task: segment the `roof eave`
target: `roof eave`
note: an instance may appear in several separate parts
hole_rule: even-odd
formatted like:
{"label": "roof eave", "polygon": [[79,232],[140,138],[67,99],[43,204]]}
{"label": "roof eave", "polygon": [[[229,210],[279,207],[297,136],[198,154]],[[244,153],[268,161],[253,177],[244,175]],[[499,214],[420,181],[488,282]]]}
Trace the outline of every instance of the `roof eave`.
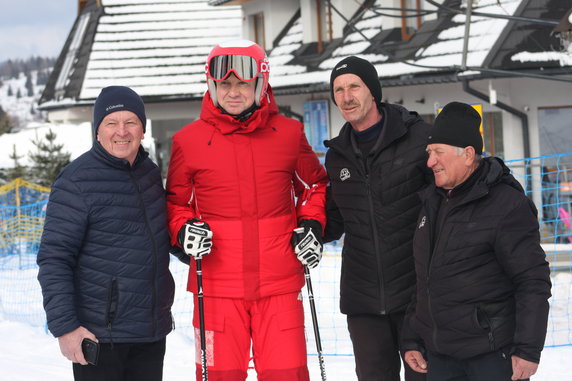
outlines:
{"label": "roof eave", "polygon": [[236,2],[236,0],[209,0],[208,3],[209,6],[229,5],[230,5],[234,2]]}
{"label": "roof eave", "polygon": [[[204,94],[187,94],[185,95],[150,96],[143,96],[142,98],[145,104],[169,103],[170,102],[176,103],[178,102],[201,101]],[[38,106],[38,109],[42,111],[54,111],[78,107],[93,106],[95,99],[85,99],[83,100],[65,102],[48,102]]]}

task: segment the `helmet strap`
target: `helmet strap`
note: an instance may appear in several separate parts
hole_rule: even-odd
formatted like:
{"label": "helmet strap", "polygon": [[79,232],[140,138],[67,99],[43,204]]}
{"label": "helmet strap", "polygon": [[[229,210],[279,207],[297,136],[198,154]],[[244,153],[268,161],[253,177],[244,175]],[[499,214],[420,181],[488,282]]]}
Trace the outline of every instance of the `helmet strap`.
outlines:
{"label": "helmet strap", "polygon": [[264,81],[262,77],[260,75],[257,79],[256,77],[255,96],[255,104],[258,106],[262,105],[261,104],[261,95],[263,83]]}
{"label": "helmet strap", "polygon": [[214,105],[217,107],[219,106],[218,103],[216,90],[216,86],[215,81],[209,78],[208,77],[207,82],[208,90],[210,94],[210,97]]}

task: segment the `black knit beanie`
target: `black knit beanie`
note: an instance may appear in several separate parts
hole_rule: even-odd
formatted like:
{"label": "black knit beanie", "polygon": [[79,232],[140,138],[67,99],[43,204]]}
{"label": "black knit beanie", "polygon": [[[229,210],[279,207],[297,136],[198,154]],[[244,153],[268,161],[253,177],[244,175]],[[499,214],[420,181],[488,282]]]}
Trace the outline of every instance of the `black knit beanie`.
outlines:
{"label": "black knit beanie", "polygon": [[121,86],[110,86],[102,89],[94,104],[93,113],[93,128],[94,136],[97,136],[97,130],[102,121],[107,115],[116,111],[126,110],[135,113],[142,123],[144,133],[146,129],[146,118],[145,109],[143,101],[139,95],[129,87]]}
{"label": "black knit beanie", "polygon": [[378,74],[374,66],[368,61],[355,56],[349,56],[336,64],[331,73],[330,82],[331,100],[336,104],[333,91],[333,81],[339,76],[345,74],[353,74],[359,76],[369,89],[377,104],[381,103],[382,93],[381,85]]}
{"label": "black knit beanie", "polygon": [[435,119],[427,144],[445,144],[463,148],[468,146],[472,146],[477,154],[482,154],[483,146],[483,142],[480,131],[481,118],[478,112],[471,106],[467,104],[459,102],[451,102],[445,106]]}

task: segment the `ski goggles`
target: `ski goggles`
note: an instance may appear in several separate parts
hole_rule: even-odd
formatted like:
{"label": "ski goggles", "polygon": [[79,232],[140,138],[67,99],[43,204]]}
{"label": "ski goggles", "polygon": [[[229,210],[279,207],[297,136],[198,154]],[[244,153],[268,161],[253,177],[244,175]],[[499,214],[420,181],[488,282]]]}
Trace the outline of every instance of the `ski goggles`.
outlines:
{"label": "ski goggles", "polygon": [[249,56],[237,55],[222,55],[213,57],[210,61],[207,74],[213,81],[222,81],[232,72],[242,81],[250,81],[256,78],[259,72],[257,63],[255,59]]}

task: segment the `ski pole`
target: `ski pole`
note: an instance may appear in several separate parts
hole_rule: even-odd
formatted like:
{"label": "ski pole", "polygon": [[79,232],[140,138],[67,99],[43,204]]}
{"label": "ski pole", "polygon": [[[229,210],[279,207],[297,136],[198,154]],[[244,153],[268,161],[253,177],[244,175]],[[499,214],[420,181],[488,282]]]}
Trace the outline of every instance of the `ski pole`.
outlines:
{"label": "ski pole", "polygon": [[310,276],[310,272],[309,268],[305,264],[304,269],[306,282],[308,291],[310,307],[313,325],[316,344],[317,351],[319,362],[321,374],[322,381],[326,381],[325,365],[323,356],[318,324],[317,317],[316,309],[314,299],[313,290]]}
{"label": "ski pole", "polygon": [[202,286],[202,258],[195,258],[196,262],[196,269],[198,288],[197,299],[198,297],[199,320],[201,357],[202,377],[202,381],[208,381],[207,363],[206,344],[205,330],[204,313],[203,289]]}

